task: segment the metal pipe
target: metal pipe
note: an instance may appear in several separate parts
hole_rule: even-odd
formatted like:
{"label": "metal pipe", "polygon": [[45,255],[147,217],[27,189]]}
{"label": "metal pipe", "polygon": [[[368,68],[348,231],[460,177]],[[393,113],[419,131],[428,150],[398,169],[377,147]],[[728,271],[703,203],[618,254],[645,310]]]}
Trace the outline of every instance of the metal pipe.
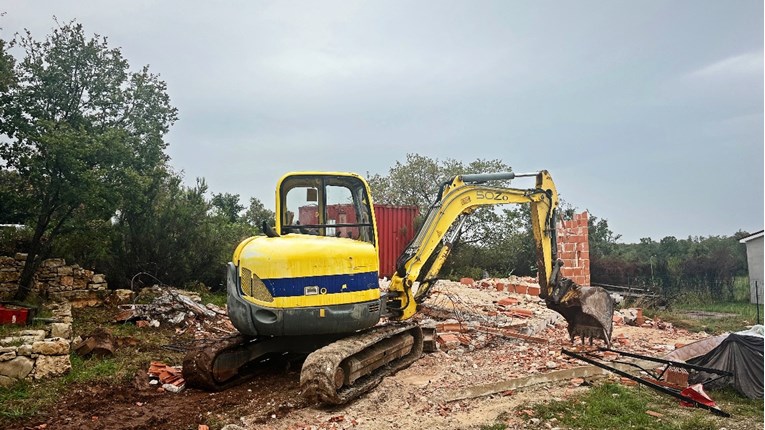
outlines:
{"label": "metal pipe", "polygon": [[500,173],[471,174],[462,175],[460,176],[463,182],[477,183],[490,181],[493,180],[511,180],[519,176],[512,172],[502,172]]}
{"label": "metal pipe", "polygon": [[637,377],[628,373],[607,365],[595,360],[593,360],[573,352],[562,349],[562,353],[588,363],[612,372],[616,374],[627,378],[666,394],[670,395],[686,402],[694,404],[697,407],[709,410],[713,414],[725,417],[729,417],[731,415],[717,408],[712,407],[699,402],[694,399],[684,395],[679,392]]}
{"label": "metal pipe", "polygon": [[760,314],[759,293],[759,289],[758,282],[759,281],[755,280],[755,287],[756,307],[757,323],[759,326],[760,322]]}
{"label": "metal pipe", "polygon": [[612,349],[602,347],[598,350],[614,352],[626,356],[670,365],[676,367],[685,368],[698,371],[703,371],[709,373],[719,374],[725,376],[733,376],[733,373],[728,371],[705,367],[682,362],[664,359],[648,356]]}

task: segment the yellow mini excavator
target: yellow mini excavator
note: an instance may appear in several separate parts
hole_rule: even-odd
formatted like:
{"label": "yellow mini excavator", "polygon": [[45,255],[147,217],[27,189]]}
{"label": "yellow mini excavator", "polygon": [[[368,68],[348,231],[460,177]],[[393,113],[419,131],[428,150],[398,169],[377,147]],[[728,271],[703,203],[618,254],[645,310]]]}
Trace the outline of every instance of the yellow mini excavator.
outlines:
{"label": "yellow mini excavator", "polygon": [[[419,326],[408,321],[427,297],[466,217],[478,207],[505,204],[530,204],[542,298],[548,307],[564,315],[572,342],[576,336],[610,342],[613,306],[610,296],[601,288],[579,286],[560,274],[561,261],[556,258],[555,222],[558,199],[556,188],[547,171],[527,174],[503,173],[459,175],[443,184],[419,231],[397,261],[397,269],[386,292],[378,287],[378,241],[372,199],[368,184],[361,176],[350,173],[303,172],[286,174],[277,184],[275,227],[262,223],[264,235],[251,237],[238,244],[226,272],[229,317],[241,335],[187,353],[182,370],[188,384],[218,391],[239,382],[264,358],[291,353],[307,354],[301,373],[302,392],[306,398],[332,404],[342,404],[373,388],[382,378],[418,360],[423,350],[423,333]],[[522,177],[536,178],[534,187],[523,189],[490,185]]]}

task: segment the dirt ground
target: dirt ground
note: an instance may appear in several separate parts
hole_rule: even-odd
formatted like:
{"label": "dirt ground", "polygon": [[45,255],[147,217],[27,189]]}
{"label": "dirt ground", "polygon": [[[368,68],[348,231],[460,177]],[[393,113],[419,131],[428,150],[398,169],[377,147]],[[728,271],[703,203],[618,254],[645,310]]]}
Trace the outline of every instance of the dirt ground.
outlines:
{"label": "dirt ground", "polygon": [[[197,429],[199,424],[207,424],[214,430],[232,423],[247,429],[396,429],[417,428],[440,429],[475,429],[501,421],[511,428],[523,428],[530,418],[521,412],[523,407],[547,399],[562,399],[586,389],[567,378],[550,383],[468,399],[449,401],[464,388],[582,366],[580,362],[561,354],[561,347],[571,347],[563,320],[553,326],[549,324],[557,319],[535,297],[496,291],[492,288],[470,288],[454,283],[439,283],[428,304],[433,314],[446,313],[459,323],[486,324],[517,329],[537,327],[526,332],[547,342],[541,343],[470,329],[460,333],[460,344],[426,355],[409,367],[386,379],[369,393],[342,407],[328,408],[305,403],[300,397],[299,363],[280,364],[264,369],[259,377],[224,392],[210,393],[190,388],[178,394],[159,392],[149,385],[145,375],[137,375],[133,383],[122,386],[97,385],[73,387],[56,405],[49,415],[12,428],[83,429]],[[615,348],[659,357],[674,349],[677,344],[689,343],[706,336],[672,328],[663,330],[621,325],[614,329]],[[496,303],[509,295],[519,300],[518,306],[534,310],[533,318],[515,318]]]}

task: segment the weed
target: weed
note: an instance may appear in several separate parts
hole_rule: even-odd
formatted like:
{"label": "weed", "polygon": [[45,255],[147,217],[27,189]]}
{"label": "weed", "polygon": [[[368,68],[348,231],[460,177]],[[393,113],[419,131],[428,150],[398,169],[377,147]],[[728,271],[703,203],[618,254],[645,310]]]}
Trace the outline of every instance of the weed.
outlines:
{"label": "weed", "polygon": [[109,380],[114,378],[118,373],[120,367],[116,359],[112,358],[98,359],[99,358],[84,359],[74,354],[71,355],[72,371],[64,377],[66,383],[77,382],[86,383],[91,382]]}
{"label": "weed", "polygon": [[32,412],[23,406],[17,406],[9,405],[8,407],[4,407],[0,408],[0,417],[6,418],[10,420],[15,420],[22,419],[30,415]]}
{"label": "weed", "polygon": [[679,424],[679,430],[718,430],[718,425],[710,418],[699,415],[695,415]]}
{"label": "weed", "polygon": [[655,418],[645,414],[648,402],[646,398],[638,393],[616,384],[603,384],[593,388],[582,398],[563,401],[555,401],[537,406],[536,410],[537,416],[546,420],[555,418],[576,428],[605,429],[624,427],[653,428],[661,429]]}
{"label": "weed", "polygon": [[0,388],[0,404],[6,404],[12,401],[17,400],[24,399],[29,397],[29,384],[25,381],[22,380],[9,387]]}
{"label": "weed", "polygon": [[25,417],[29,414],[29,407],[24,404],[24,401],[30,397],[30,389],[28,381],[20,381],[8,387],[0,388],[0,417],[7,419],[13,420]]}
{"label": "weed", "polygon": [[219,307],[224,307],[227,302],[227,294],[225,291],[219,292],[202,292],[200,295],[202,303],[211,303]]}
{"label": "weed", "polygon": [[725,387],[727,388],[712,391],[711,397],[718,403],[722,405],[725,410],[733,415],[751,417],[762,417],[763,411],[763,407],[765,403],[762,398],[756,399],[752,399],[746,398],[741,395],[731,387]]}
{"label": "weed", "polygon": [[[2,343],[3,346],[12,347],[18,347],[24,344],[25,344],[25,342],[23,338],[16,338],[10,337],[11,340]],[[13,334],[10,335],[13,336]]]}

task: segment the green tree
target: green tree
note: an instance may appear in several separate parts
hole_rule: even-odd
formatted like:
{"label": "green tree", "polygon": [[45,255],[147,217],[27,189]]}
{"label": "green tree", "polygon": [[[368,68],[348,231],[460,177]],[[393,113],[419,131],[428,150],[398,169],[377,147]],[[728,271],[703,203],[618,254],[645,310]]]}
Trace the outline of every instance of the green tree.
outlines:
{"label": "green tree", "polygon": [[618,240],[621,238],[621,234],[615,234],[610,228],[606,219],[600,219],[590,214],[588,222],[588,229],[590,252],[590,258],[593,259],[598,257],[602,257],[613,254],[616,248]]}
{"label": "green tree", "polygon": [[[12,56],[7,51],[7,46],[4,40],[0,39],[0,93],[6,93],[10,87],[16,83],[16,77],[14,73],[15,62]],[[0,105],[0,113],[5,109],[4,105]],[[1,114],[0,118],[2,118]]]}
{"label": "green tree", "polygon": [[[417,205],[421,214],[427,213],[429,207],[435,200],[442,185],[457,175],[476,173],[510,172],[512,168],[500,160],[487,160],[477,159],[467,164],[453,159],[439,160],[416,154],[407,154],[405,163],[397,161],[390,169],[386,177],[378,174],[370,176],[369,181],[375,203],[402,205]],[[500,211],[490,207],[484,207],[477,210],[469,217],[458,234],[462,243],[481,243],[487,240],[502,221]]]}
{"label": "green tree", "polygon": [[267,209],[259,199],[252,197],[248,208],[245,214],[245,220],[248,224],[259,229],[263,222],[273,227],[275,220],[275,212]]}
{"label": "green tree", "polygon": [[213,194],[211,202],[213,210],[216,214],[224,217],[228,222],[233,223],[237,222],[240,217],[240,213],[246,208],[238,202],[240,197],[238,194],[222,193],[218,194]]}
{"label": "green tree", "polygon": [[[510,273],[525,275],[533,274],[536,259],[529,208],[522,206],[500,206],[496,207],[482,207],[472,213],[458,233],[458,240],[452,250],[452,257],[447,260],[441,272],[453,277],[466,276],[481,276],[486,272],[499,276],[506,276]],[[418,206],[421,214],[425,214],[436,198],[442,185],[457,175],[472,173],[510,172],[512,168],[502,161],[477,159],[469,163],[451,159],[439,160],[416,154],[408,154],[404,162],[396,162],[386,175],[372,175],[369,179],[375,203]],[[507,180],[492,185],[509,186]]]}
{"label": "green tree", "polygon": [[29,217],[30,194],[18,172],[9,170],[0,170],[0,224],[23,224]]}
{"label": "green tree", "polygon": [[163,168],[166,161],[164,136],[176,118],[176,109],[171,106],[164,82],[144,68],[137,72],[131,72],[119,49],[109,47],[106,39],[99,36],[87,37],[81,25],[75,22],[59,24],[43,41],[36,41],[28,31],[10,44],[23,50],[24,58],[13,67],[14,81],[0,92],[0,134],[5,136],[0,142],[0,156],[8,169],[17,173],[30,193],[30,216],[28,223],[34,232],[16,298],[23,299],[30,291],[33,275],[42,260],[48,256],[59,235],[88,227],[71,220],[106,220],[113,216],[120,203],[136,195],[135,185],[143,182],[147,172]]}

